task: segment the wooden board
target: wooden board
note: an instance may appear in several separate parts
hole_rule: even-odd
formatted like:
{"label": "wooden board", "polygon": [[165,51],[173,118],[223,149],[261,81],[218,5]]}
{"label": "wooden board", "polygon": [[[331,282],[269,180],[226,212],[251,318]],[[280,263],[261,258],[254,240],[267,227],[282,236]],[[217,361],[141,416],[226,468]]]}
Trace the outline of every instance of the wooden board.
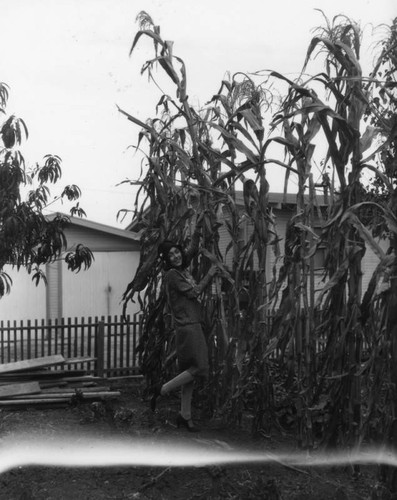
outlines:
{"label": "wooden board", "polygon": [[[77,396],[75,392],[47,393],[41,393],[37,395],[28,395],[14,396],[6,402],[17,401],[31,401],[35,400],[44,401],[51,401],[68,398],[69,400],[75,396],[80,397],[81,396],[83,400],[100,399],[107,399],[116,398],[120,396],[120,391],[100,391],[96,392],[92,392],[86,393],[83,392]],[[5,402],[3,399],[0,403]]]}
{"label": "wooden board", "polygon": [[26,382],[28,383],[12,384],[0,386],[0,398],[15,396],[22,396],[32,394],[38,394],[42,391],[38,382]]}
{"label": "wooden board", "polygon": [[96,385],[92,387],[87,387],[75,388],[68,386],[60,388],[61,387],[46,388],[42,388],[42,394],[63,393],[65,392],[70,393],[76,393],[76,390],[80,392],[86,393],[87,392],[99,392],[110,391],[110,387],[108,386],[96,386]]}
{"label": "wooden board", "polygon": [[40,380],[39,384],[40,384],[41,389],[44,390],[48,389],[53,388],[65,387],[68,386],[67,382],[64,382],[60,380],[52,382],[44,382]]}
{"label": "wooden board", "polygon": [[74,377],[64,376],[62,380],[72,383],[75,382],[90,382],[94,381],[96,382],[100,382],[106,380],[102,377],[100,377],[89,375],[85,375],[87,376]]}
{"label": "wooden board", "polygon": [[52,355],[43,357],[24,360],[11,363],[0,364],[0,374],[12,373],[21,371],[26,370],[40,368],[54,365],[58,364],[62,364],[65,362],[65,358],[61,355]]}
{"label": "wooden board", "polygon": [[[66,376],[70,377],[75,376],[77,377],[86,375],[86,370],[60,370],[58,369],[54,370],[48,369],[46,370],[25,370],[17,372],[4,373],[0,373],[0,381],[7,381],[11,379],[19,380],[30,379],[40,379],[56,380]],[[5,365],[0,365],[0,367]]]}
{"label": "wooden board", "polygon": [[[54,370],[54,366],[49,366],[42,370],[33,370],[25,369],[16,372],[12,372],[0,373],[0,380],[6,380],[10,377],[21,378],[28,376],[33,376],[37,378],[56,378],[72,375],[76,372],[76,376],[81,376],[87,374],[87,370],[77,370],[71,369],[67,370],[59,369],[57,366]],[[5,366],[5,365],[0,364],[0,367]]]}
{"label": "wooden board", "polygon": [[19,406],[39,404],[44,404],[48,405],[50,404],[69,403],[70,399],[71,398],[66,397],[62,398],[40,399],[39,398],[31,399],[26,399],[4,400],[0,400],[0,407],[15,406]]}

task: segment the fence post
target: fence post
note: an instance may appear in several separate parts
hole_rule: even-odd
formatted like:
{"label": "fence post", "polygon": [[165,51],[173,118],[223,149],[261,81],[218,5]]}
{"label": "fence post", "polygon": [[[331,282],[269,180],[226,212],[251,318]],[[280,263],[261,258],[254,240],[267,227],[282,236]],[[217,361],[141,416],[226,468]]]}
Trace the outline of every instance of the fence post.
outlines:
{"label": "fence post", "polygon": [[104,332],[105,328],[104,327],[104,321],[102,320],[97,323],[96,334],[96,368],[97,376],[102,377],[104,376],[104,336],[105,338]]}

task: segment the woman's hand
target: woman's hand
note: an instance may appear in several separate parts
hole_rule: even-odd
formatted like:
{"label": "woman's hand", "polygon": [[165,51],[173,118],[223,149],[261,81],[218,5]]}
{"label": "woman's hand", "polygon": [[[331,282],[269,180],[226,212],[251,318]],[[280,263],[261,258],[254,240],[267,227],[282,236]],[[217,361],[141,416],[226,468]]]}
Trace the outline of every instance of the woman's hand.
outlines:
{"label": "woman's hand", "polygon": [[209,270],[208,273],[211,277],[213,277],[220,273],[220,269],[217,265],[213,264]]}

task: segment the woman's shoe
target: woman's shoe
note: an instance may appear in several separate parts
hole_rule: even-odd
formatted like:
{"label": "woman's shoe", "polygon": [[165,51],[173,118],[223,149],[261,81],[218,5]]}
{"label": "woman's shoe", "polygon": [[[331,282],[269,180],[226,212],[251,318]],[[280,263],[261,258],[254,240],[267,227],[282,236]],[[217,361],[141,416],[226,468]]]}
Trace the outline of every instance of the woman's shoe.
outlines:
{"label": "woman's shoe", "polygon": [[152,389],[152,395],[150,401],[150,407],[153,412],[156,410],[157,401],[158,399],[161,395],[161,384],[156,384]]}
{"label": "woman's shoe", "polygon": [[201,430],[196,426],[195,426],[192,420],[193,419],[186,419],[180,414],[178,414],[178,416],[176,420],[177,427],[180,428],[181,426],[186,428],[189,432],[198,432]]}

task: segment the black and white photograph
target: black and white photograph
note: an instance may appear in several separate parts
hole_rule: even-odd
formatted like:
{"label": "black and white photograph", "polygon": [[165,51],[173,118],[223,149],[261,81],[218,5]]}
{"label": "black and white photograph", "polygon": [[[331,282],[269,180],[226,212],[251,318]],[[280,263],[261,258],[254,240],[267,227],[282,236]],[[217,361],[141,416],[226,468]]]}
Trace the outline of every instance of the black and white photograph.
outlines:
{"label": "black and white photograph", "polygon": [[397,500],[397,12],[395,0],[244,0],[0,0],[0,500]]}

